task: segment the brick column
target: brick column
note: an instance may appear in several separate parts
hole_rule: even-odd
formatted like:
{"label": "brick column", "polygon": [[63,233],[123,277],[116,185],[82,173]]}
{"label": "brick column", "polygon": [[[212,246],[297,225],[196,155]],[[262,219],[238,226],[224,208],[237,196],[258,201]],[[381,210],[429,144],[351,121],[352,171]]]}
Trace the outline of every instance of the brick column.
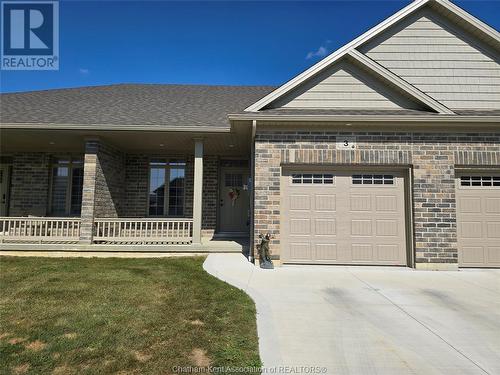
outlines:
{"label": "brick column", "polygon": [[97,169],[99,142],[96,140],[87,140],[85,145],[84,168],[84,175],[82,199],[81,214],[80,237],[80,242],[89,244],[92,242],[95,211],[95,197],[96,187]]}
{"label": "brick column", "polygon": [[413,155],[414,174],[413,179],[414,227],[416,268],[447,269],[458,269],[457,231],[456,216],[454,154],[453,149],[457,146],[447,143],[444,133],[439,139],[437,135],[419,134],[414,134]]}
{"label": "brick column", "polygon": [[282,141],[290,143],[287,139],[287,136],[280,133],[276,134],[265,132],[260,132],[256,134],[254,157],[254,216],[253,229],[254,233],[253,238],[254,242],[252,247],[254,257],[258,259],[257,249],[256,245],[260,243],[259,235],[269,233],[273,236],[270,244],[271,258],[278,261],[281,254],[280,247],[280,200],[281,196],[280,189],[281,161]]}

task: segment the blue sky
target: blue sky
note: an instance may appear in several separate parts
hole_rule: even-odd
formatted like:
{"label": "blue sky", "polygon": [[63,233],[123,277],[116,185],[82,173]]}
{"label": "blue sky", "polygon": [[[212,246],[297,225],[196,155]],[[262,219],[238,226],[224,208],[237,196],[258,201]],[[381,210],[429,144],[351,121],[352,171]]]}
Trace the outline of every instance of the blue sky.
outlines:
{"label": "blue sky", "polygon": [[[388,1],[367,0],[357,1],[288,2],[248,1],[217,2],[126,1],[60,1],[60,71],[1,71],[0,91],[7,92],[119,83],[164,83],[254,85],[277,85],[282,84],[313,64],[326,54],[343,45],[406,5],[409,1]],[[500,1],[455,1],[460,6],[498,30],[500,26]]]}

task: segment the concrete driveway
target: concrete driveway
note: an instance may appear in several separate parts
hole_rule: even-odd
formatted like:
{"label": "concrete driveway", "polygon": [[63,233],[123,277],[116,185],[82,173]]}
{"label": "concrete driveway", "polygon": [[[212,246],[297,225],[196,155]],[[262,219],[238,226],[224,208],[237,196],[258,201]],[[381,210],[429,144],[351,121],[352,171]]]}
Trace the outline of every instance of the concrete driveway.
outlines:
{"label": "concrete driveway", "polygon": [[500,270],[470,270],[445,272],[419,271],[403,268],[315,266],[286,266],[272,270],[262,270],[250,264],[240,254],[211,254],[203,265],[208,272],[246,291],[256,301],[258,330],[261,358],[265,367],[290,366],[286,371],[307,372],[296,366],[318,366],[329,374],[444,374],[448,375],[469,374],[500,374]]}

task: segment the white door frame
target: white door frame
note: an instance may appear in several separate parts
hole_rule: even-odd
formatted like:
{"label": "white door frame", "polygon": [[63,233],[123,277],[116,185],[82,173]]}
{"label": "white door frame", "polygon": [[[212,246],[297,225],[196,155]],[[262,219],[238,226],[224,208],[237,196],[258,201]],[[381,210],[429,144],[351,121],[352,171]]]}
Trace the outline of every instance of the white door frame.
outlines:
{"label": "white door frame", "polygon": [[[218,173],[217,205],[216,226],[216,235],[219,237],[244,237],[249,236],[250,226],[248,231],[238,232],[227,232],[221,231],[221,217],[222,213],[221,206],[221,190],[223,187],[223,174],[228,171],[235,172],[241,172],[248,175],[249,180],[250,178],[250,168],[238,166],[232,167],[229,166],[225,167],[219,164]],[[250,204],[251,197],[250,185],[248,185],[249,199]],[[248,160],[243,158],[232,159],[235,160]],[[250,216],[254,213],[250,212]],[[227,160],[232,160],[230,159],[224,159]]]}
{"label": "white door frame", "polygon": [[2,163],[0,166],[2,177],[1,175],[2,180],[2,184],[6,183],[4,192],[0,192],[0,203],[3,207],[5,204],[5,212],[0,212],[0,216],[8,216],[9,212],[10,205],[11,171],[12,169],[11,164],[6,163]]}

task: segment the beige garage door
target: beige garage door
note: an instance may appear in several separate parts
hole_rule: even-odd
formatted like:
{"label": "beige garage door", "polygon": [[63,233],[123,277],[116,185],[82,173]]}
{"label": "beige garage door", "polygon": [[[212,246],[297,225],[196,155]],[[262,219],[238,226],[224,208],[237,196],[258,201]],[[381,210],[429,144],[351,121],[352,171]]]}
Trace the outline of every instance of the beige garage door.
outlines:
{"label": "beige garage door", "polygon": [[457,224],[459,259],[459,266],[466,267],[500,267],[500,174],[477,174],[464,172],[456,177],[457,211]]}
{"label": "beige garage door", "polygon": [[282,200],[281,237],[283,262],[290,263],[355,264],[392,265],[406,265],[405,207],[404,194],[404,178],[402,174],[391,172],[360,173],[327,171],[323,172],[295,171],[284,171],[282,178]]}

